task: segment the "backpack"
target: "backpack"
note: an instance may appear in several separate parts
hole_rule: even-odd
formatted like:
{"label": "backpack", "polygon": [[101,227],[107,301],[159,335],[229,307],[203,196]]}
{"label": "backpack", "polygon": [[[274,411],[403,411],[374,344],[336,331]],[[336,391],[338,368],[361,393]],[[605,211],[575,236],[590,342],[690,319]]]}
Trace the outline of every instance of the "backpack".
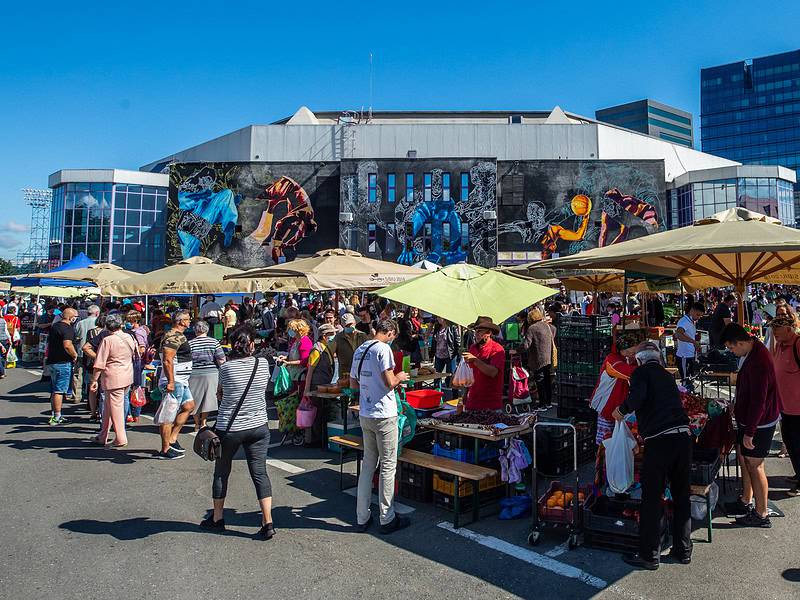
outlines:
{"label": "backpack", "polygon": [[513,404],[524,404],[532,402],[530,394],[529,383],[529,374],[527,370],[520,366],[512,366],[511,373],[510,391]]}

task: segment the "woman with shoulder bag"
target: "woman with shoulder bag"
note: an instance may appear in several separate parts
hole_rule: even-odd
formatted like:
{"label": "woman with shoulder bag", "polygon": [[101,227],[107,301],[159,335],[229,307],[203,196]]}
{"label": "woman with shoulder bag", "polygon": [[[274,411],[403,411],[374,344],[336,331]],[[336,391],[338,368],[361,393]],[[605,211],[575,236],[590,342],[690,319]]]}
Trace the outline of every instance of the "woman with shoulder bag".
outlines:
{"label": "woman with shoulder bag", "polygon": [[270,377],[270,368],[267,360],[254,357],[256,333],[250,326],[240,326],[229,333],[231,352],[226,362],[220,366],[218,394],[219,402],[218,413],[215,429],[221,444],[221,454],[215,463],[212,491],[213,514],[200,523],[202,528],[220,532],[225,530],[223,512],[233,457],[239,448],[243,447],[252,481],[255,487],[262,513],[262,526],[257,535],[262,539],[271,539],[275,533],[272,521],[272,494],[271,483],[266,468],[266,460],[270,437],[266,403],[266,392]]}

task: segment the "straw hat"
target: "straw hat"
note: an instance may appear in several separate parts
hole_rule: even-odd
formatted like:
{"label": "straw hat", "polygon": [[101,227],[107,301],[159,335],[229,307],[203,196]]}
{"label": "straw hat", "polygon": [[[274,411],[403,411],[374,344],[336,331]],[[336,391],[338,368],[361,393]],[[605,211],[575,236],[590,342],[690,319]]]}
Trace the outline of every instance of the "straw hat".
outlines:
{"label": "straw hat", "polygon": [[500,328],[493,321],[491,317],[485,316],[479,316],[473,324],[469,325],[469,329],[474,330],[478,328],[482,328],[490,330],[496,335],[500,335]]}

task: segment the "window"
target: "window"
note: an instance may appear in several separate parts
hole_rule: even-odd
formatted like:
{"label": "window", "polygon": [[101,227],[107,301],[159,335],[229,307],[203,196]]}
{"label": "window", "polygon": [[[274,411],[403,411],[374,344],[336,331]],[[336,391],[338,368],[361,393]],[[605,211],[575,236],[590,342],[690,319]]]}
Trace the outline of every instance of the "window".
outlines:
{"label": "window", "polygon": [[372,203],[377,202],[377,174],[371,172],[368,176],[368,201]]}
{"label": "window", "polygon": [[467,252],[470,247],[470,238],[469,223],[464,222],[461,226],[461,246],[463,251]]}
{"label": "window", "polygon": [[469,182],[470,180],[468,172],[461,172],[460,179],[460,198],[462,202],[467,201],[469,197]]}
{"label": "window", "polygon": [[432,224],[428,222],[424,224],[423,235],[423,248],[425,252],[430,252],[432,248]]}
{"label": "window", "polygon": [[450,250],[450,243],[451,227],[449,222],[443,222],[442,225],[442,250],[446,252]]}
{"label": "window", "polygon": [[510,124],[521,124],[523,123],[523,119],[522,115],[510,115],[509,120]]}
{"label": "window", "polygon": [[668,122],[653,118],[649,118],[648,121],[650,125],[652,125],[663,128],[683,134],[687,136],[691,136],[692,132],[691,130]]}
{"label": "window", "polygon": [[503,205],[512,206],[521,206],[523,203],[524,177],[523,175],[511,175],[504,178],[501,191],[501,201]]}
{"label": "window", "polygon": [[406,196],[409,201],[414,201],[414,173],[406,173],[405,179],[406,183]]}
{"label": "window", "polygon": [[396,201],[396,174],[390,172],[387,177],[387,196],[388,202],[392,203]]}
{"label": "window", "polygon": [[387,224],[387,231],[385,249],[386,253],[390,254],[395,252],[396,244],[396,225],[392,223]]}
{"label": "window", "polygon": [[375,253],[377,250],[377,237],[376,224],[372,223],[368,223],[368,253]]}
{"label": "window", "polygon": [[691,125],[691,121],[687,118],[674,113],[669,112],[649,105],[648,110],[649,113],[668,118],[674,121],[687,125]]}
{"label": "window", "polygon": [[424,201],[429,202],[432,197],[432,173],[424,173]]}
{"label": "window", "polygon": [[443,173],[442,178],[443,200],[448,202],[450,199],[450,173]]}

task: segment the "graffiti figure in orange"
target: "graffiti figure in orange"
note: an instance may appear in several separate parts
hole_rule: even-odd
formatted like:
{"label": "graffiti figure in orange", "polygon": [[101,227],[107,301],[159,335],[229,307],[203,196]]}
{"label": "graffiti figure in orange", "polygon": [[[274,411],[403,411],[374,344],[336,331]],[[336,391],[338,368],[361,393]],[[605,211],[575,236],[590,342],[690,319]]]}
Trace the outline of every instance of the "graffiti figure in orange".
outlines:
{"label": "graffiti figure in orange", "polygon": [[575,216],[581,219],[579,226],[574,230],[567,229],[561,225],[550,225],[541,241],[543,247],[542,258],[550,258],[557,249],[559,241],[579,241],[583,239],[586,234],[588,228],[590,215],[592,208],[592,202],[590,198],[583,194],[578,194],[572,198],[570,207]]}
{"label": "graffiti figure in orange", "polygon": [[277,264],[284,255],[284,248],[292,249],[304,238],[316,232],[317,226],[309,196],[300,184],[286,176],[281,176],[256,197],[259,200],[267,200],[267,205],[258,225],[249,237],[262,245],[269,242],[273,261]]}

